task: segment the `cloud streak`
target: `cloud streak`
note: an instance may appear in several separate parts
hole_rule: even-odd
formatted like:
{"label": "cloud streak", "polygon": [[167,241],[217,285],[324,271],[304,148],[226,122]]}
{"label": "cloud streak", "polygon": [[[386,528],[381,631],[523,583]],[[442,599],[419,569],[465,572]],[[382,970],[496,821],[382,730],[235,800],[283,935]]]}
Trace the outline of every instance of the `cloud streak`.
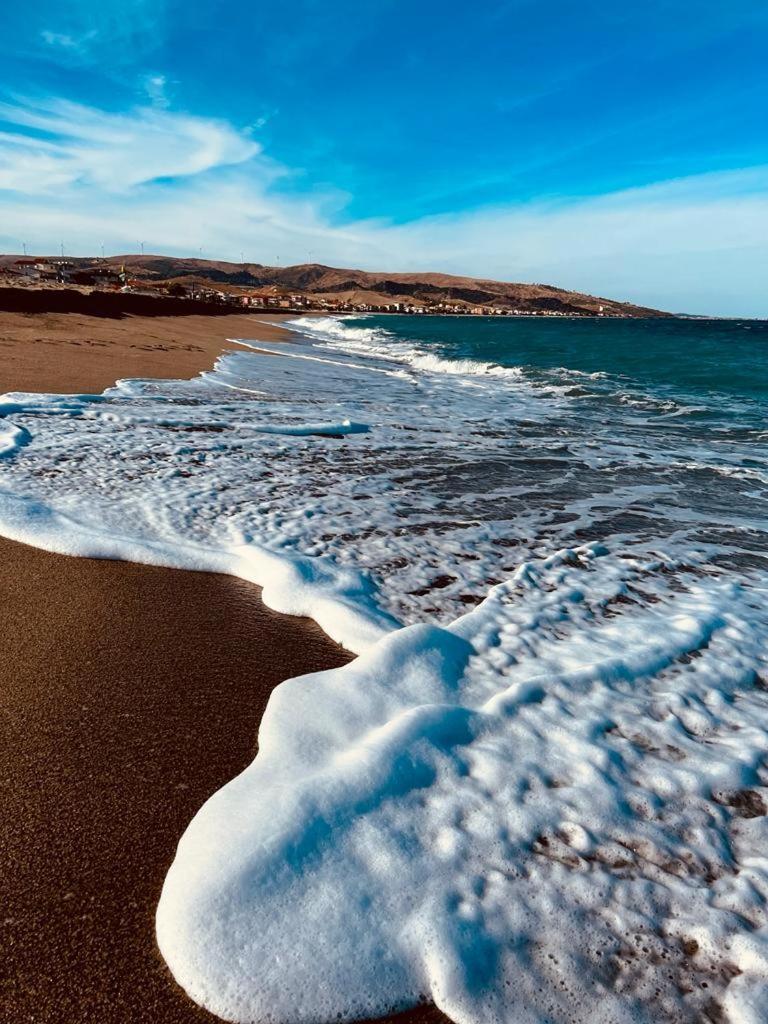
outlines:
{"label": "cloud streak", "polygon": [[82,56],[87,52],[90,45],[97,36],[97,31],[92,29],[79,35],[43,30],[40,34],[43,41],[49,46],[62,49],[70,53],[74,52]]}
{"label": "cloud streak", "polygon": [[42,45],[42,56],[66,67],[96,67],[106,72],[133,65],[158,48],[164,37],[167,12],[166,0],[101,0],[96,6],[89,0],[68,0],[67,4],[44,4],[26,15],[26,20],[30,18],[45,19],[30,50],[31,55]]}
{"label": "cloud streak", "polygon": [[225,122],[166,112],[158,107],[140,108],[128,114],[107,113],[62,100],[34,104],[0,104],[0,118],[14,129],[0,135],[0,189],[28,195],[62,194],[62,190],[76,186],[91,186],[96,194],[122,193],[133,187],[162,179],[199,175],[215,168],[251,161],[261,153],[260,146],[246,135],[237,131]]}
{"label": "cloud streak", "polygon": [[70,253],[93,253],[103,241],[109,251],[132,251],[140,238],[148,250],[238,260],[240,252],[258,262],[302,262],[308,259],[378,269],[429,269],[514,280],[541,281],[678,310],[725,315],[768,315],[763,283],[768,272],[768,167],[691,177],[603,196],[499,206],[394,225],[384,219],[350,222],[344,215],[345,196],[330,189],[310,194],[297,193],[301,173],[271,160],[248,132],[221,121],[149,106],[118,115],[59,100],[42,103],[0,103],[0,117],[7,129],[0,136],[0,246],[18,252],[23,241],[34,251],[53,251],[63,238]]}

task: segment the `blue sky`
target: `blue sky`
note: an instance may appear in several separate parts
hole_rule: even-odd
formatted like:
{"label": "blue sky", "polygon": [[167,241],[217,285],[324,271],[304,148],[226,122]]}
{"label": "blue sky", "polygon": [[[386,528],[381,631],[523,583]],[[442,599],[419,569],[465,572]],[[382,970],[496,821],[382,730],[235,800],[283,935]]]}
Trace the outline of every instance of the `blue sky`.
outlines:
{"label": "blue sky", "polygon": [[164,0],[41,0],[35,5],[6,5],[0,16],[0,249],[54,252],[62,240],[69,253],[153,251],[270,263],[316,261],[381,269],[427,269],[550,283],[671,308],[719,314],[768,315],[768,6],[761,0],[607,2],[558,0],[462,4],[385,0],[242,5]]}

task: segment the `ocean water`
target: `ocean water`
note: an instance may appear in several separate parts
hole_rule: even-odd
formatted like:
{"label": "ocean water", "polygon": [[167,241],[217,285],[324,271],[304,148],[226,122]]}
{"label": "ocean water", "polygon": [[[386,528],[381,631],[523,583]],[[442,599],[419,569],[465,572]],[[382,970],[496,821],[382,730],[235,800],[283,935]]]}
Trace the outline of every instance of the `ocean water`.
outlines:
{"label": "ocean water", "polygon": [[123,381],[100,396],[7,395],[0,399],[0,533],[55,550],[229,572],[262,585],[266,603],[286,613],[308,615],[360,657],[342,669],[286,681],[274,693],[259,729],[259,757],[204,805],[182,838],[157,911],[157,941],[176,978],[193,998],[227,1020],[320,1021],[375,1016],[431,998],[458,1022],[765,1021],[768,1017],[768,424],[768,324],[751,322],[314,317],[294,321],[283,344],[249,342],[194,381]]}
{"label": "ocean water", "polygon": [[589,374],[608,374],[613,380],[660,391],[671,396],[699,392],[749,396],[759,399],[768,397],[768,321],[661,319],[657,320],[573,318],[564,322],[558,318],[471,318],[421,317],[417,324],[412,317],[369,317],[364,320],[347,320],[347,329],[381,330],[390,338],[407,343],[416,337],[420,343],[454,360],[469,359],[511,367],[521,367],[534,381],[538,374],[564,369]]}

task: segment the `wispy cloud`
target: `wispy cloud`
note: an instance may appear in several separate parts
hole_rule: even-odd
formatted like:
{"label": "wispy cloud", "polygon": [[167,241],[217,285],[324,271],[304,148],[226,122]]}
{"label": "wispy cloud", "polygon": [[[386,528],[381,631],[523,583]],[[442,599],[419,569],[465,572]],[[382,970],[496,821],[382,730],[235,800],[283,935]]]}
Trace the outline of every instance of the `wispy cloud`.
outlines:
{"label": "wispy cloud", "polygon": [[[717,314],[768,315],[764,284],[768,274],[768,167],[690,177],[596,197],[506,205],[392,225],[386,219],[350,222],[344,215],[345,195],[332,191],[297,194],[294,172],[270,159],[248,132],[221,121],[146,106],[120,115],[57,100],[35,104],[18,102],[0,105],[0,117],[7,129],[0,137],[0,247],[18,251],[23,240],[35,251],[53,250],[62,238],[71,253],[93,253],[102,241],[110,251],[134,251],[140,238],[148,250],[238,259],[241,251],[257,262],[301,262],[309,258],[376,269],[431,269],[516,280],[542,281],[679,310]],[[281,186],[292,178],[290,192]]]}
{"label": "wispy cloud", "polygon": [[153,73],[143,76],[141,83],[143,91],[154,107],[161,109],[167,109],[170,105],[170,99],[168,95],[168,81],[165,75],[157,73]]}
{"label": "wispy cloud", "polygon": [[63,32],[57,32],[45,29],[41,31],[40,35],[44,43],[53,48],[60,48],[70,53],[75,53],[81,56],[86,54],[90,46],[97,37],[97,30],[93,29],[75,35]]}
{"label": "wispy cloud", "polygon": [[676,310],[716,314],[768,316],[768,301],[760,284],[768,272],[768,166],[721,173],[700,175],[584,199],[553,200],[430,218],[403,227],[402,235],[417,252],[425,249],[439,256],[443,267],[454,270],[466,265],[494,277],[540,281]]}
{"label": "wispy cloud", "polygon": [[30,9],[4,11],[3,20],[8,29],[0,43],[0,51],[47,61],[69,69],[94,69],[106,76],[123,75],[127,68],[136,68],[161,46],[167,34],[168,0],[87,0],[68,0],[64,3],[56,3],[51,0],[40,0]]}
{"label": "wispy cloud", "polygon": [[[146,107],[124,114],[108,113],[61,99],[36,104],[0,103],[0,122],[5,122],[13,129],[0,135],[0,189],[20,194],[39,195],[54,193],[63,201],[70,186],[91,187],[93,200],[102,194],[121,193],[133,187],[162,179],[199,175],[212,169],[253,160],[262,151],[257,143],[225,122]],[[262,172],[267,173],[269,162],[263,159]]]}

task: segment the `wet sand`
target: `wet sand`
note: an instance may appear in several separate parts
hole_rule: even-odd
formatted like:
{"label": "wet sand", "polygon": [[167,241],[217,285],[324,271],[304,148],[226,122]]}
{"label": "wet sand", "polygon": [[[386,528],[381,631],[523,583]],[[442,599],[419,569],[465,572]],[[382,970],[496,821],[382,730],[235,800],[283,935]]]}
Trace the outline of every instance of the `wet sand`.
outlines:
{"label": "wet sand", "polygon": [[[189,1024],[215,1020],[190,1002],[173,981],[154,944],[154,914],[162,882],[184,828],[206,798],[248,764],[255,754],[258,723],[272,688],[286,677],[343,664],[350,658],[309,620],[281,616],[263,607],[256,587],[229,577],[54,555],[0,539],[0,594],[4,636],[0,651],[0,775],[3,793],[0,827],[0,941],[3,950],[0,1021],[54,1024]],[[0,393],[10,390],[96,391],[125,375],[185,377],[211,365],[227,336],[248,336],[256,317],[184,318],[184,323],[89,322],[93,319],[59,314],[48,323],[0,313]],[[445,1020],[431,1007],[406,1015],[409,1022]],[[278,329],[259,326],[258,338]],[[135,350],[135,343],[157,346]]]}
{"label": "wet sand", "polygon": [[182,832],[203,801],[248,764],[256,752],[256,728],[272,688],[286,677],[344,663],[349,658],[310,621],[279,616],[262,606],[257,588],[228,577],[53,555],[0,540],[3,641],[0,652],[2,818],[0,840],[3,963],[0,1020],[11,1022],[154,1022],[164,1024],[213,1020],[176,988],[154,944],[154,914],[162,882]]}

